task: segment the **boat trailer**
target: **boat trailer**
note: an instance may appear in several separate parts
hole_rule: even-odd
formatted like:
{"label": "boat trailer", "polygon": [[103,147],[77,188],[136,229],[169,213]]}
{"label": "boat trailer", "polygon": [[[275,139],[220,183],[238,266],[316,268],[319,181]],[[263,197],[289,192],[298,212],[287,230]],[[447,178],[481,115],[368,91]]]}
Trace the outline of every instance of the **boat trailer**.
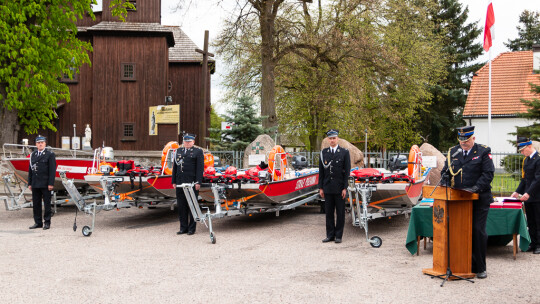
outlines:
{"label": "boat trailer", "polygon": [[[350,178],[347,190],[349,195],[350,211],[352,219],[352,226],[364,229],[367,241],[372,247],[377,248],[381,247],[382,243],[382,239],[378,236],[369,237],[369,232],[368,225],[369,221],[377,218],[397,216],[402,214],[408,216],[411,212],[412,207],[392,208],[383,208],[370,206],[371,195],[377,188],[375,184],[367,183],[355,183],[354,179]],[[376,212],[370,212],[374,210],[379,210]]]}
{"label": "boat trailer", "polygon": [[[275,212],[278,217],[280,211],[293,209],[301,205],[309,203],[318,199],[319,195],[317,189],[300,197],[288,200],[278,205],[268,205],[268,207],[249,207],[241,201],[237,201],[233,206],[226,203],[225,191],[229,185],[212,183],[211,188],[214,198],[214,212],[210,212],[210,207],[200,205],[193,189],[195,183],[185,183],[177,186],[182,188],[195,221],[203,223],[209,230],[210,240],[212,244],[216,244],[216,237],[212,227],[212,220],[214,219],[242,215],[249,215],[253,214]],[[207,210],[203,214],[201,208]],[[223,202],[225,202],[225,207],[221,207]]]}
{"label": "boat trailer", "polygon": [[[123,181],[123,177],[107,176],[103,176],[100,180],[100,184],[103,190],[103,194],[81,195],[74,184],[73,181],[67,178],[64,172],[60,172],[62,183],[75,204],[78,210],[92,216],[92,222],[91,226],[84,226],[82,229],[82,234],[87,237],[91,235],[95,228],[95,220],[96,214],[103,210],[108,211],[116,209],[135,207],[140,208],[154,206],[158,203],[166,203],[171,204],[171,210],[176,200],[173,198],[164,198],[160,200],[153,198],[138,197],[135,199],[125,197],[115,192],[115,189],[119,183]],[[74,232],[77,230],[76,219],[77,215],[76,213],[73,228]],[[93,202],[88,201],[93,200]]]}

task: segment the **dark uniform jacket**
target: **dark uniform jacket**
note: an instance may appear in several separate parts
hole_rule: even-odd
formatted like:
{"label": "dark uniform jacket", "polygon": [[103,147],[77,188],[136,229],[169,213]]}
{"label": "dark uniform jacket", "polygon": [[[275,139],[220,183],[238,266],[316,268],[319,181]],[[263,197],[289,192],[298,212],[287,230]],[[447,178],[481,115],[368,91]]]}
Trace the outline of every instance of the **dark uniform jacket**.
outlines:
{"label": "dark uniform jacket", "polygon": [[172,183],[173,184],[191,183],[193,182],[201,184],[202,182],[204,167],[204,157],[202,149],[194,147],[187,149],[181,147],[177,149],[177,150],[173,160]]}
{"label": "dark uniform jacket", "polygon": [[56,169],[56,159],[54,153],[45,149],[41,155],[42,156],[38,156],[38,151],[34,151],[31,155],[30,160],[28,178],[28,185],[32,186],[32,188],[46,188],[50,185],[53,186],[54,184]]}
{"label": "dark uniform jacket", "polygon": [[319,182],[318,187],[323,190],[324,193],[333,194],[340,194],[342,190],[347,188],[348,184],[348,178],[350,174],[351,165],[350,162],[350,155],[348,150],[339,146],[334,154],[331,152],[330,148],[323,149],[320,154],[319,169]]}
{"label": "dark uniform jacket", "polygon": [[[451,157],[451,167],[453,172],[455,173],[462,169],[462,172],[454,176],[455,188],[457,189],[472,188],[476,186],[478,194],[480,192],[480,200],[491,203],[491,183],[493,179],[495,170],[491,154],[491,150],[488,146],[475,144],[464,159],[463,152],[456,153],[460,147],[459,145],[452,147],[448,156],[446,157]],[[442,172],[446,171],[448,167],[448,161],[446,160]],[[452,175],[448,172],[449,176],[448,185],[451,183]],[[486,199],[482,199],[484,196]]]}
{"label": "dark uniform jacket", "polygon": [[528,193],[530,197],[527,201],[540,201],[540,157],[538,152],[535,152],[532,157],[526,157],[524,163],[523,168],[524,176],[516,190],[517,193],[522,194]]}

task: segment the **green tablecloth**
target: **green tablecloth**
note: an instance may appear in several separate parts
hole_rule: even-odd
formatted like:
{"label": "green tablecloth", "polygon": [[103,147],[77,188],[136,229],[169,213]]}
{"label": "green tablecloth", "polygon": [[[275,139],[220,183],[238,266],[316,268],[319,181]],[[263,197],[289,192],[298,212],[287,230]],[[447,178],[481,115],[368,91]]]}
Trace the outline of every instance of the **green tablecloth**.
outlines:
{"label": "green tablecloth", "polygon": [[[489,236],[504,236],[497,238],[497,243],[501,245],[506,245],[512,240],[512,236],[515,232],[520,235],[519,247],[523,250],[527,250],[530,243],[530,238],[527,227],[525,216],[522,209],[494,208],[489,209],[486,229]],[[406,242],[406,247],[413,256],[417,251],[417,236],[432,237],[433,233],[432,213],[433,208],[429,206],[421,206],[417,205],[412,210],[408,230]]]}

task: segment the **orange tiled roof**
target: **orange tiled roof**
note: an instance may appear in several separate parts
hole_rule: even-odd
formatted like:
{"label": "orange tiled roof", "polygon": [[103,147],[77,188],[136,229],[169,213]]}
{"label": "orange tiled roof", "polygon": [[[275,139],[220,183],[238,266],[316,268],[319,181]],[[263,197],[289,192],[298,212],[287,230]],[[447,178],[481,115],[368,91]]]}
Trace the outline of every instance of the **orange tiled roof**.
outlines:
{"label": "orange tiled roof", "polygon": [[[492,91],[491,95],[492,109],[492,116],[513,116],[517,113],[523,113],[527,111],[527,107],[519,99],[525,99],[540,98],[540,96],[536,95],[531,92],[529,82],[540,84],[540,74],[533,74],[533,51],[503,52],[492,61]],[[488,116],[489,67],[487,63],[477,73],[473,78],[464,110],[463,116],[466,117]]]}

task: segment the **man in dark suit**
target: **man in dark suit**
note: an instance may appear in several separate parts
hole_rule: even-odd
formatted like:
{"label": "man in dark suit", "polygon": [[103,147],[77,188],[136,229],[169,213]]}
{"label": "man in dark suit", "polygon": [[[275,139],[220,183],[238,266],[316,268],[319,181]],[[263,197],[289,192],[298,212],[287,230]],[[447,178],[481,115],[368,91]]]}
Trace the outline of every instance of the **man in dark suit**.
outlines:
{"label": "man in dark suit", "polygon": [[[327,136],[330,143],[330,147],[322,150],[320,154],[319,167],[319,184],[318,184],[320,196],[325,199],[326,227],[326,237],[322,242],[324,243],[334,241],[341,244],[344,229],[345,215],[345,198],[347,193],[348,179],[350,172],[350,155],[348,150],[338,146],[338,130],[332,129],[327,132]],[[333,216],[335,211],[337,219]]]}
{"label": "man in dark suit", "polygon": [[177,233],[178,235],[186,233],[189,235],[193,235],[196,230],[196,225],[185,195],[183,189],[176,186],[185,183],[195,183],[194,189],[196,197],[198,194],[202,180],[204,168],[204,155],[202,149],[193,146],[196,135],[192,134],[185,134],[183,138],[183,143],[182,147],[179,147],[173,157],[174,157],[172,176],[172,183],[176,190],[177,203],[180,225],[180,229]]}
{"label": "man in dark suit", "polygon": [[[44,228],[42,229],[46,230],[50,228],[52,214],[51,203],[51,194],[54,184],[56,169],[56,161],[54,153],[45,149],[46,145],[46,138],[40,135],[35,139],[37,150],[30,155],[30,160],[28,178],[28,182],[29,188],[32,192],[33,208],[33,213],[35,224],[28,229]],[[43,200],[44,211],[43,218],[42,215],[42,202]]]}
{"label": "man in dark suit", "polygon": [[491,150],[488,146],[475,144],[474,126],[457,127],[458,135],[459,145],[450,148],[443,170],[443,183],[449,184],[452,188],[465,190],[479,194],[479,199],[473,202],[473,221],[472,244],[472,272],[476,274],[477,278],[482,279],[487,277],[486,264],[487,238],[486,226],[489,209],[493,199],[491,192],[491,183],[493,179],[495,170],[491,154]]}
{"label": "man in dark suit", "polygon": [[524,137],[519,137],[517,141],[518,150],[525,156],[523,163],[522,174],[522,178],[520,183],[516,190],[512,195],[512,197],[518,198],[525,204],[525,208],[531,243],[527,251],[531,251],[535,254],[540,254],[540,156],[533,146],[532,141]]}

